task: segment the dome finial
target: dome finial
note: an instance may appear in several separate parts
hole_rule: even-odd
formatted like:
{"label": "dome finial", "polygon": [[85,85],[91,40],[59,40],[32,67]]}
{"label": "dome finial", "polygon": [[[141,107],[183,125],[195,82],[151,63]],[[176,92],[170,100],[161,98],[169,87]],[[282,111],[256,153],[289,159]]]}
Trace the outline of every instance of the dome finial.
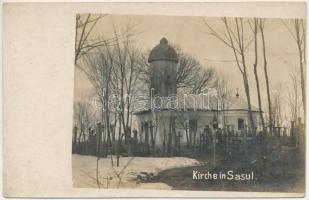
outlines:
{"label": "dome finial", "polygon": [[178,63],[178,55],[174,48],[168,44],[168,40],[164,37],[162,37],[161,41],[160,39],[160,44],[156,45],[151,51],[148,58],[148,62],[150,63],[154,61],[162,60],[175,62]]}
{"label": "dome finial", "polygon": [[168,40],[164,37],[160,40],[160,44],[168,44]]}

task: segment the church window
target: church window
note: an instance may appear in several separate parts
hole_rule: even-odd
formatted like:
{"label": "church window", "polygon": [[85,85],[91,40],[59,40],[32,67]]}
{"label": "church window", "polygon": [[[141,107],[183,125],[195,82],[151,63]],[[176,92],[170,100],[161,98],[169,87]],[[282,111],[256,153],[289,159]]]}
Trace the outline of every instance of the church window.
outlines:
{"label": "church window", "polygon": [[238,130],[243,130],[244,128],[244,119],[240,118],[238,118]]}

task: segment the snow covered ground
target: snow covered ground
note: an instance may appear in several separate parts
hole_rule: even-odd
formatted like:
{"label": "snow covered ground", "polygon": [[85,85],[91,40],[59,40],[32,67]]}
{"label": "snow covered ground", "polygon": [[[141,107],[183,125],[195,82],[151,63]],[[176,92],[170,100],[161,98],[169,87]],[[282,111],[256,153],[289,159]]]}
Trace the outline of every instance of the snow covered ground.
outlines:
{"label": "snow covered ground", "polygon": [[[111,162],[111,157],[105,158],[100,158],[99,163],[99,176],[101,188],[107,188],[107,183],[109,188],[130,188],[165,189],[171,189],[171,187],[163,183],[137,183],[137,176],[141,174],[149,174],[153,173],[155,175],[160,171],[172,168],[179,167],[194,166],[199,165],[199,161],[193,159],[182,157],[170,157],[166,158],[150,157],[120,157],[120,166],[116,168],[116,158],[117,157],[113,156],[114,166],[113,168]],[[72,169],[73,181],[74,187],[82,187],[84,188],[97,187],[96,175],[96,171],[97,159],[95,156],[86,156],[74,154],[72,156]]]}

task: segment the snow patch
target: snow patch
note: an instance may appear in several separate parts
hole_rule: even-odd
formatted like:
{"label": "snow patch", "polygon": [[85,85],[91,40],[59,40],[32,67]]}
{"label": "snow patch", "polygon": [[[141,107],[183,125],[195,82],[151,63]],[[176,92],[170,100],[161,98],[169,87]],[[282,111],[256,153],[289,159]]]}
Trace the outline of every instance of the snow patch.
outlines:
{"label": "snow patch", "polygon": [[[117,188],[162,189],[171,189],[171,187],[163,183],[142,183],[138,184],[136,179],[138,175],[142,172],[148,173],[152,173],[156,175],[161,171],[168,169],[179,167],[195,166],[201,164],[195,159],[183,157],[120,157],[120,166],[116,168],[116,158],[117,157],[113,156],[114,167],[112,167],[111,161],[111,157],[103,158],[99,158],[99,172],[100,188]],[[73,183],[74,187],[91,188],[97,188],[98,186],[96,178],[96,173],[97,157],[93,156],[88,156],[72,154],[72,167]]]}

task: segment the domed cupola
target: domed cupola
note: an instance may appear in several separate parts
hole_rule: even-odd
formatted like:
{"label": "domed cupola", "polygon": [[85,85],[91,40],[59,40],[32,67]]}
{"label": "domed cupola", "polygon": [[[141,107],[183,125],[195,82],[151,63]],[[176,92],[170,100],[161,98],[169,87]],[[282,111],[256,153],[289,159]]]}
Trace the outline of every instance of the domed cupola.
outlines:
{"label": "domed cupola", "polygon": [[155,47],[154,47],[150,53],[148,60],[149,64],[150,63],[154,61],[162,60],[171,61],[178,63],[178,55],[174,48],[172,47],[168,44],[168,40],[164,37],[160,40],[160,44],[159,44]]}
{"label": "domed cupola", "polygon": [[151,68],[151,81],[150,88],[153,92],[153,95],[157,95],[166,97],[171,95],[175,95],[177,92],[177,75],[178,55],[174,48],[169,45],[166,38],[162,38],[160,41],[160,44],[153,48],[153,49],[150,53],[148,60],[150,64]]}

